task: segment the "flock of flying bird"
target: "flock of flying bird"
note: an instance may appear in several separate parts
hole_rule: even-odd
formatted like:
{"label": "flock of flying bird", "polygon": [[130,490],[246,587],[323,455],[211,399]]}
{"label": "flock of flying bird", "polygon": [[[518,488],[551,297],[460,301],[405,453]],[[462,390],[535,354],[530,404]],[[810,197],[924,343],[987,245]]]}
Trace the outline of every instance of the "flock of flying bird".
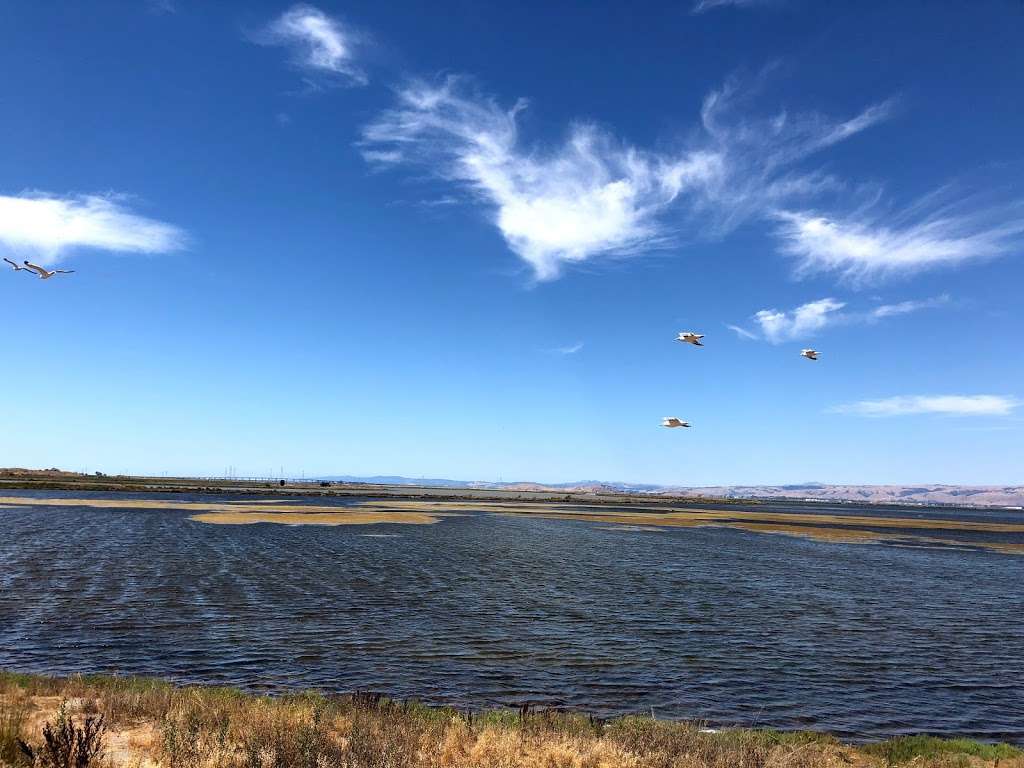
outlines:
{"label": "flock of flying bird", "polygon": [[4,256],[3,261],[10,265],[14,271],[26,271],[36,273],[40,279],[46,280],[51,278],[58,274],[71,274],[75,270],[48,270],[41,266],[32,263],[27,260],[23,262],[25,266],[21,266]]}
{"label": "flock of flying bird", "polygon": [[[704,346],[701,340],[705,335],[692,332],[686,331],[678,333],[676,340],[685,343],[700,347]],[[663,418],[660,426],[668,428],[691,427],[689,422],[682,420],[677,417],[672,416]],[[801,350],[801,356],[814,361],[818,360],[819,353],[815,350],[810,348]]]}
{"label": "flock of flying bird", "polygon": [[[47,280],[59,274],[71,274],[75,270],[50,270],[25,260],[22,267],[6,257],[2,260],[10,265],[14,271],[26,271],[36,273],[40,279]],[[678,333],[676,340],[696,346],[704,346],[701,340],[705,335],[687,331]],[[674,417],[663,417],[661,426],[668,428],[691,427],[690,423],[673,416]],[[803,349],[800,354],[810,360],[817,360],[819,353],[813,349]]]}

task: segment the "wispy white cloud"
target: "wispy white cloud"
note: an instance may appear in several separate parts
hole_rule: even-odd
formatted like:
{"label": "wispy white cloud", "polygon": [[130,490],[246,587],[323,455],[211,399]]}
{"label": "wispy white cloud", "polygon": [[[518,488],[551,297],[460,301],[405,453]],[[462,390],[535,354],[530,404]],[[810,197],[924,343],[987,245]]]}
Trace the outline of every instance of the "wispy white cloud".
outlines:
{"label": "wispy white cloud", "polygon": [[741,338],[749,340],[759,340],[761,337],[757,334],[739,326],[731,324],[726,324],[726,327],[733,331]]}
{"label": "wispy white cloud", "polygon": [[570,123],[561,141],[545,147],[522,140],[519,121],[525,100],[506,108],[475,90],[466,78],[450,77],[436,85],[416,80],[397,91],[397,104],[364,129],[362,147],[365,159],[379,167],[421,164],[443,178],[466,186],[494,209],[494,222],[511,249],[531,266],[537,280],[557,278],[566,265],[601,257],[631,255],[677,245],[695,237],[722,237],[750,219],[774,222],[782,251],[794,258],[797,277],[827,271],[856,284],[999,256],[1024,245],[1024,203],[967,209],[967,202],[942,203],[945,187],[901,211],[882,213],[880,187],[873,204],[842,216],[820,211],[823,200],[866,190],[809,165],[812,157],[892,117],[899,103],[894,99],[878,102],[847,118],[832,118],[819,113],[782,110],[766,116],[753,114],[749,104],[771,66],[743,88],[735,77],[705,97],[700,113],[700,131],[681,148],[652,151],[631,146],[607,130],[586,122]]}
{"label": "wispy white cloud", "polygon": [[759,324],[764,339],[774,344],[790,340],[803,338],[822,328],[830,322],[832,315],[844,307],[846,303],[830,298],[826,298],[807,303],[787,312],[774,309],[756,311],[753,319]]}
{"label": "wispy white cloud", "polygon": [[883,417],[922,414],[934,414],[958,416],[1008,416],[1021,404],[1018,399],[1006,396],[985,394],[983,395],[927,395],[899,396],[876,400],[867,400],[836,406],[828,410],[837,413],[845,413],[873,417]]}
{"label": "wispy white cloud", "polygon": [[836,119],[814,112],[793,113],[783,110],[766,117],[751,116],[748,104],[769,72],[769,67],[745,89],[735,77],[705,97],[701,111],[705,151],[718,159],[716,174],[709,175],[693,200],[693,212],[704,227],[721,236],[751,218],[774,217],[778,209],[799,200],[806,200],[843,190],[847,183],[830,175],[803,167],[803,161],[888,119],[895,109],[896,101],[892,99],[871,105],[849,119]]}
{"label": "wispy white cloud", "polygon": [[146,3],[151,12],[158,14],[169,14],[178,12],[174,0],[146,0]]}
{"label": "wispy white cloud", "polygon": [[32,192],[14,196],[0,196],[0,242],[11,249],[57,259],[67,251],[79,247],[121,252],[162,253],[182,247],[185,239],[184,231],[175,226],[136,214],[127,208],[122,198],[108,195],[92,195],[61,197]]}
{"label": "wispy white cloud", "polygon": [[495,223],[512,249],[531,265],[538,280],[557,278],[563,263],[583,261],[595,255],[626,254],[663,244],[667,233],[658,218],[683,190],[714,172],[715,158],[698,153],[672,158],[631,148],[592,124],[573,124],[564,142],[546,152],[521,146],[516,116],[527,105],[522,100],[506,110],[492,100],[474,93],[464,79],[451,77],[438,86],[418,82],[398,91],[398,106],[364,129],[364,157],[378,163],[418,162],[432,167],[441,177],[464,183],[496,208]]}
{"label": "wispy white cloud", "polygon": [[869,311],[868,317],[872,319],[882,319],[890,317],[903,315],[919,311],[923,309],[935,308],[949,304],[951,299],[947,293],[932,298],[921,300],[909,300],[891,304],[880,305]]}
{"label": "wispy white cloud", "polygon": [[832,298],[825,298],[803,304],[791,310],[766,309],[756,312],[752,317],[760,331],[754,331],[735,325],[727,325],[732,330],[745,339],[764,339],[774,344],[809,337],[828,326],[839,324],[873,323],[889,318],[946,305],[952,301],[947,293],[938,296],[921,300],[908,300],[891,304],[881,304],[866,310],[843,311],[847,304]]}
{"label": "wispy white cloud", "polygon": [[910,274],[929,269],[1000,256],[1024,245],[1024,206],[1019,204],[972,213],[959,214],[943,208],[923,215],[898,216],[896,225],[888,225],[863,214],[843,219],[808,212],[794,211],[777,211],[784,252],[796,258],[798,274],[834,272],[851,282],[860,284],[890,277]]}
{"label": "wispy white cloud", "polygon": [[578,342],[571,345],[556,348],[551,351],[557,354],[565,356],[576,354],[584,348],[584,342]]}
{"label": "wispy white cloud", "polygon": [[263,44],[287,46],[293,49],[295,63],[311,71],[332,76],[350,84],[365,85],[368,81],[366,75],[354,62],[354,51],[360,40],[359,36],[336,19],[311,5],[300,4],[292,7],[254,36],[254,40]]}
{"label": "wispy white cloud", "polygon": [[698,0],[694,6],[692,12],[696,14],[701,13],[718,8],[730,6],[741,7],[772,4],[775,0]]}
{"label": "wispy white cloud", "polygon": [[373,150],[363,149],[362,154],[363,158],[368,162],[382,164],[380,165],[393,164],[401,162],[405,159],[403,153],[398,150]]}
{"label": "wispy white cloud", "polygon": [[544,149],[521,141],[517,117],[527,104],[522,99],[507,109],[475,91],[465,78],[450,77],[439,84],[414,82],[397,91],[397,104],[364,129],[362,146],[366,160],[381,165],[422,164],[443,178],[464,184],[495,209],[494,221],[512,250],[529,263],[539,281],[556,278],[564,265],[601,256],[628,255],[673,244],[682,222],[666,220],[668,211],[686,212],[694,228],[724,233],[753,215],[763,215],[783,201],[799,199],[836,183],[822,174],[789,172],[787,167],[886,118],[889,104],[876,105],[846,121],[833,121],[816,114],[794,115],[782,114],[760,121],[735,120],[737,85],[731,82],[705,99],[701,115],[704,135],[692,145],[675,152],[653,152],[632,147],[596,125],[581,122],[570,125],[562,142]]}

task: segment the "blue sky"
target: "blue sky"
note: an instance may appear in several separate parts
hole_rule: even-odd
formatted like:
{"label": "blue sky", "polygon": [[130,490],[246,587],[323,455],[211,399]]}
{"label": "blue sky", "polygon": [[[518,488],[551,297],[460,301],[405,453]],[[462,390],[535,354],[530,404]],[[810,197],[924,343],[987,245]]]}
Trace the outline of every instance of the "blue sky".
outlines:
{"label": "blue sky", "polygon": [[[1017,1],[818,3],[796,0],[623,3],[288,3],[131,0],[70,4],[10,1],[0,9],[0,148],[0,248],[8,258],[77,271],[45,281],[7,267],[0,280],[6,323],[0,465],[133,472],[276,474],[397,474],[475,479],[618,480],[679,484],[825,482],[1024,483],[1024,325],[1023,50],[1024,8]],[[702,350],[672,341],[682,329],[707,334]],[[690,431],[659,428],[667,414],[690,420]],[[817,364],[798,356],[804,346],[822,351]]]}

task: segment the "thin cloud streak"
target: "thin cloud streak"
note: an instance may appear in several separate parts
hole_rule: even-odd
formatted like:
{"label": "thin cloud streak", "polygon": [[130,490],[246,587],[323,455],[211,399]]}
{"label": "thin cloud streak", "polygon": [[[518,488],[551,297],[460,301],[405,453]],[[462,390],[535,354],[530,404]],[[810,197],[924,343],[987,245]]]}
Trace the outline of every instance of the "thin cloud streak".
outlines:
{"label": "thin cloud streak", "polygon": [[558,278],[564,266],[602,256],[626,256],[670,246],[678,242],[679,223],[669,223],[667,214],[681,208],[695,230],[721,235],[753,216],[764,216],[780,205],[839,184],[823,174],[788,172],[787,167],[888,117],[890,103],[875,105],[846,121],[833,121],[818,115],[781,115],[755,122],[734,119],[737,86],[733,81],[706,98],[701,113],[704,136],[691,147],[675,152],[652,152],[630,146],[596,125],[580,122],[569,125],[563,142],[547,148],[525,145],[519,134],[518,115],[527,107],[524,99],[507,108],[475,91],[467,79],[452,76],[436,85],[417,80],[396,91],[397,105],[364,128],[361,144],[365,160],[380,167],[414,164],[428,167],[442,179],[462,184],[495,210],[494,222],[513,252],[530,265],[537,280]]}
{"label": "thin cloud streak", "polygon": [[913,313],[925,309],[940,307],[949,304],[951,299],[947,293],[933,298],[922,300],[909,300],[893,304],[881,305],[869,311],[869,317],[873,319],[881,319]]}
{"label": "thin cloud streak", "polygon": [[1018,399],[1006,396],[985,394],[983,395],[927,395],[899,396],[876,400],[867,400],[835,406],[829,409],[829,412],[874,417],[885,417],[926,414],[933,414],[953,416],[1008,416],[1021,404]]}
{"label": "thin cloud streak", "polygon": [[133,213],[116,196],[88,195],[62,198],[41,193],[25,193],[17,196],[0,196],[0,242],[12,250],[44,256],[56,261],[68,250],[81,247],[120,252],[163,253],[183,247],[186,235],[178,227]]}
{"label": "thin cloud streak", "polygon": [[949,304],[952,300],[948,294],[922,300],[909,300],[893,304],[883,304],[866,311],[842,311],[848,304],[832,298],[825,298],[806,303],[788,311],[773,309],[760,310],[752,316],[752,320],[759,326],[760,332],[755,332],[733,324],[727,326],[744,339],[764,339],[773,344],[807,338],[831,325],[873,323],[883,320]]}
{"label": "thin cloud streak", "polygon": [[152,13],[159,14],[172,14],[177,12],[177,8],[175,4],[174,0],[146,0],[146,3]]}
{"label": "thin cloud streak", "polygon": [[863,284],[931,269],[998,257],[1024,245],[1024,205],[1016,204],[968,214],[956,214],[941,210],[896,227],[888,226],[864,215],[853,216],[844,220],[809,212],[780,210],[775,214],[779,224],[777,233],[783,243],[782,250],[796,259],[798,276],[832,271],[853,284]]}
{"label": "thin cloud streak", "polygon": [[571,345],[553,349],[552,352],[564,356],[573,355],[582,350],[585,346],[583,342],[578,342],[578,343]]}
{"label": "thin cloud streak", "polygon": [[697,14],[723,7],[749,7],[757,5],[765,5],[772,4],[775,0],[699,0],[692,9],[692,13]]}
{"label": "thin cloud streak", "polygon": [[721,175],[711,179],[696,207],[703,216],[710,214],[719,221],[718,229],[722,235],[749,218],[773,217],[777,209],[790,201],[842,190],[846,185],[840,180],[817,171],[793,171],[787,169],[814,155],[890,118],[897,102],[891,99],[869,106],[850,119],[838,120],[813,112],[791,114],[784,110],[769,117],[750,117],[743,107],[767,75],[767,69],[755,81],[752,87],[742,90],[735,77],[705,97],[701,111],[701,122],[711,151],[720,158]]}
{"label": "thin cloud streak", "polygon": [[365,85],[369,81],[365,74],[354,62],[354,51],[359,40],[358,36],[339,21],[313,6],[301,4],[294,6],[268,25],[262,32],[253,37],[255,41],[263,44],[285,46],[293,50],[294,61],[300,66],[314,72],[335,76],[345,82],[355,85]]}
{"label": "thin cloud streak", "polygon": [[727,328],[733,331],[741,338],[749,340],[760,340],[761,337],[757,334],[750,331],[739,326],[731,324],[726,324]]}

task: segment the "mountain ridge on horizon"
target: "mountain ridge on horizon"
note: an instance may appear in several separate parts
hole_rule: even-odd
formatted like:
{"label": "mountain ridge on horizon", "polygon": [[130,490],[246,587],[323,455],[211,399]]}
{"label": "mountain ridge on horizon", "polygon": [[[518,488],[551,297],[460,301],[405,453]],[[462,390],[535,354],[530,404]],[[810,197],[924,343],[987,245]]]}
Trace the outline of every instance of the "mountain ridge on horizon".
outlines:
{"label": "mountain ridge on horizon", "polygon": [[973,506],[1024,507],[1024,485],[964,485],[933,483],[903,484],[836,484],[812,482],[770,485],[685,486],[603,481],[583,481],[559,483],[542,483],[530,481],[472,481],[435,478],[413,478],[395,475],[362,476],[335,475],[315,478],[324,481],[462,488],[485,488],[509,490],[550,490],[582,492],[624,492],[679,496],[704,496],[728,498],[787,498],[805,500],[874,503],[939,504]]}
{"label": "mountain ridge on horizon", "polygon": [[[690,497],[736,499],[789,499],[800,501],[848,503],[922,505],[943,505],[967,507],[997,507],[1024,510],[1024,485],[1001,484],[979,485],[964,485],[933,483],[903,484],[836,484],[812,482],[765,485],[686,486],[602,481],[581,481],[558,483],[543,483],[531,481],[472,481],[443,478],[415,478],[398,475],[325,475],[299,479],[293,478],[288,482],[334,482],[378,485],[417,486],[440,488],[587,494],[619,494],[628,493],[658,497]],[[9,468],[0,468],[0,476],[9,478],[58,476],[93,477],[80,472],[69,472],[52,467],[48,469]]]}

